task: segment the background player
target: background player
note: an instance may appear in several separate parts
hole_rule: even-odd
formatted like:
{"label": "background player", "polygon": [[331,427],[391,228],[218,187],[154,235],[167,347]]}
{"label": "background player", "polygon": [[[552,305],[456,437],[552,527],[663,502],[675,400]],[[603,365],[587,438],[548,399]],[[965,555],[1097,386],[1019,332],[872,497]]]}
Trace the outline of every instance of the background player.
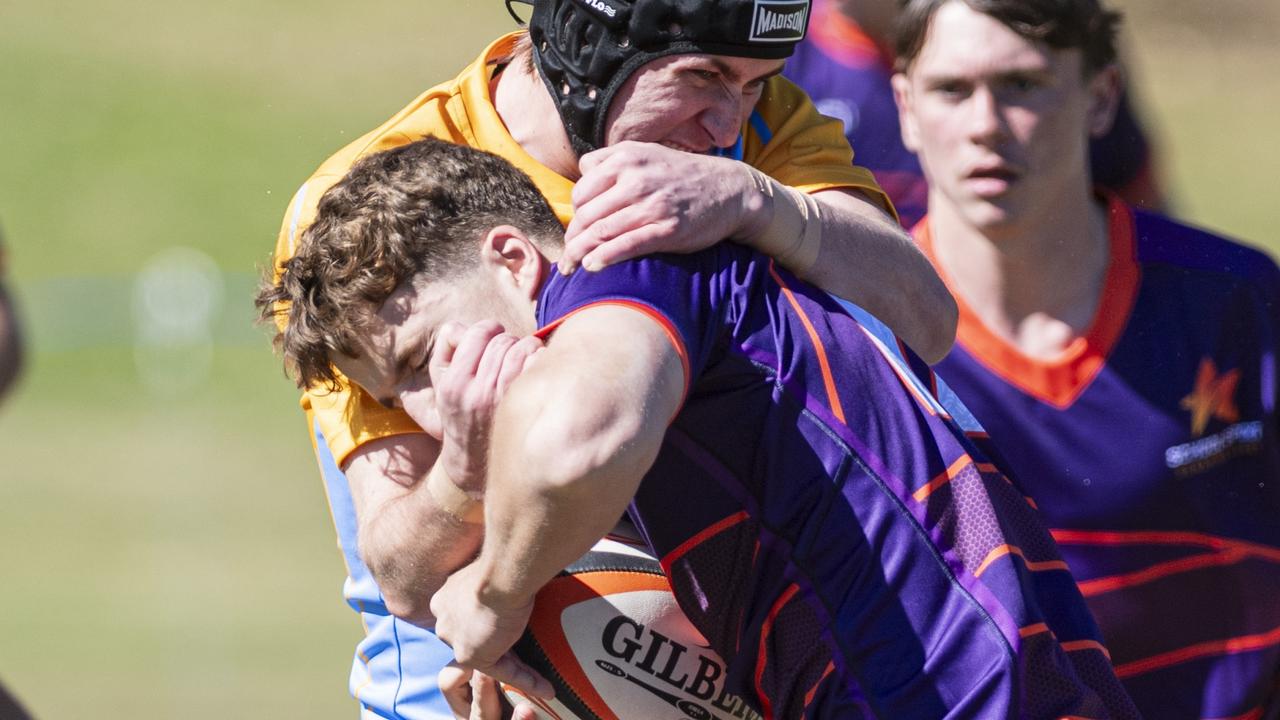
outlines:
{"label": "background player", "polygon": [[[910,228],[926,213],[927,185],[916,157],[902,143],[891,83],[894,65],[893,27],[898,11],[899,0],[814,0],[811,32],[788,61],[785,74],[810,94],[820,112],[841,120],[850,143],[858,149],[858,163],[871,171],[894,203],[904,226]],[[1091,141],[1090,151],[1094,183],[1118,193],[1126,201],[1150,209],[1161,209],[1165,203],[1153,164],[1153,149],[1125,91],[1122,95],[1115,120],[1107,133]]]}
{"label": "background player", "polygon": [[1280,458],[1276,364],[1280,351],[1280,276],[1273,262],[1253,250],[1129,207],[1090,186],[1087,138],[1106,132],[1121,85],[1112,41],[1118,18],[1091,0],[912,0],[906,4],[896,51],[902,72],[894,78],[906,146],[918,153],[929,181],[929,214],[915,233],[962,304],[958,345],[938,369],[987,430],[1045,516],[1101,627],[1118,674],[1147,718],[1272,718],[1279,711],[1280,637]]}
{"label": "background player", "polygon": [[[522,632],[536,589],[608,531],[626,507],[661,562],[684,612],[728,664],[728,688],[757,701],[765,717],[1135,717],[1093,633],[1093,622],[1034,510],[995,468],[984,462],[888,344],[896,342],[877,322],[864,329],[832,299],[748,248],[725,243],[690,255],[659,255],[565,277],[549,269],[559,250],[560,226],[531,183],[500,158],[428,139],[367,158],[322,198],[317,218],[276,284],[264,290],[263,305],[287,304],[290,319],[279,340],[287,363],[306,384],[332,381],[335,366],[385,404],[399,403],[430,428],[441,366],[467,374],[498,357],[463,357],[444,339],[453,323],[495,318],[518,336],[538,330],[548,346],[508,390],[493,424],[485,498],[485,539],[479,559],[453,574],[431,603],[441,633],[465,663],[505,680],[528,682],[528,675],[505,652]],[[476,501],[443,484],[453,515],[470,517]],[[429,352],[431,373],[416,370]]]}
{"label": "background player", "polygon": [[[14,383],[21,370],[23,357],[23,345],[13,301],[4,282],[6,251],[2,235],[0,238],[0,401]],[[30,717],[14,698],[0,684],[0,718],[20,720]]]}
{"label": "background player", "polygon": [[[275,259],[285,261],[310,221],[318,198],[358,157],[430,135],[499,152],[531,176],[567,225],[565,263],[599,267],[625,254],[664,249],[691,249],[728,236],[771,250],[785,263],[802,263],[809,280],[859,303],[882,318],[925,358],[941,358],[951,342],[955,304],[928,263],[881,209],[888,204],[869,173],[852,165],[852,156],[837,124],[819,116],[802,92],[776,74],[806,26],[808,3],[791,4],[762,34],[754,24],[755,1],[724,0],[696,5],[670,0],[612,1],[613,17],[580,0],[537,0],[531,22],[532,43],[517,33],[499,39],[455,79],[428,91],[384,124],[330,158],[294,197],[281,230]],[[366,709],[408,717],[447,712],[435,693],[434,676],[450,655],[430,634],[394,618],[427,618],[425,587],[468,558],[479,535],[445,553],[416,532],[437,510],[420,483],[439,452],[452,464],[466,466],[467,448],[438,448],[403,411],[385,409],[367,395],[340,382],[335,389],[315,388],[303,397],[350,576],[344,593],[369,630],[352,663],[351,688]],[[806,214],[818,218],[812,226],[827,242],[805,245],[817,258],[789,254],[799,237],[770,233],[771,218]]]}
{"label": "background player", "polygon": [[3,237],[0,237],[0,399],[10,389],[20,372],[23,358],[23,342],[13,301],[5,284],[4,279],[6,252]]}

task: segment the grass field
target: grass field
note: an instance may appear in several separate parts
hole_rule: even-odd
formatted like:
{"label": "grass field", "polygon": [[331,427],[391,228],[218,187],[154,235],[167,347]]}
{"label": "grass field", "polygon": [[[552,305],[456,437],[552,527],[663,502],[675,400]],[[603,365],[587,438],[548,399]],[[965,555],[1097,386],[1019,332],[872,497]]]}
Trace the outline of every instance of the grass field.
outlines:
{"label": "grass field", "polygon": [[[325,155],[379,122],[429,85],[450,75],[509,22],[501,3],[280,1],[205,3],[140,0],[94,3],[49,1],[6,4],[0,17],[0,222],[9,244],[11,269],[34,347],[30,371],[12,401],[0,410],[0,676],[41,718],[355,717],[344,683],[359,626],[341,601],[342,564],[291,386],[284,380],[261,332],[252,328],[249,298],[258,266],[267,260],[281,212],[297,185]],[[1280,206],[1270,196],[1273,168],[1280,166],[1278,8],[1249,0],[1121,2],[1132,16],[1130,51],[1143,98],[1158,124],[1169,178],[1183,216],[1280,252]],[[201,251],[222,271],[187,345],[139,348],[138,274],[155,255],[176,244]],[[159,380],[143,371],[158,360],[183,369]]]}

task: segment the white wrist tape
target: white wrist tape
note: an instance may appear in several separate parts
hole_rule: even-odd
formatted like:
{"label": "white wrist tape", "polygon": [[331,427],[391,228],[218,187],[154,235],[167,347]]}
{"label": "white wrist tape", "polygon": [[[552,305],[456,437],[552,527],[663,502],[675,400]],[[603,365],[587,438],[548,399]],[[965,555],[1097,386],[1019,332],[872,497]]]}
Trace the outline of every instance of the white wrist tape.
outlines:
{"label": "white wrist tape", "polygon": [[475,498],[460,488],[449,478],[448,474],[434,466],[428,473],[427,482],[427,490],[440,510],[452,516],[461,522],[471,524],[483,524],[484,510],[483,502]]}
{"label": "white wrist tape", "polygon": [[822,245],[822,220],[819,202],[807,194],[785,185],[752,168],[751,173],[756,189],[771,199],[773,214],[769,224],[751,240],[753,247],[775,259],[790,270],[800,275],[806,274],[816,262]]}

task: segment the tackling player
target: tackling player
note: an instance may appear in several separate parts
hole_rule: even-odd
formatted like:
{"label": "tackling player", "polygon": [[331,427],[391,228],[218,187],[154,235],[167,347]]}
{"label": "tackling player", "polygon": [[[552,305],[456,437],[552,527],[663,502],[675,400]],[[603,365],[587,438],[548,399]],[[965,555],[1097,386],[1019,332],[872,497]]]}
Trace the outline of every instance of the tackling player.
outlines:
{"label": "tackling player", "polygon": [[[812,30],[788,61],[785,74],[809,94],[820,112],[841,120],[850,143],[858,149],[858,163],[870,170],[893,202],[904,226],[911,227],[926,213],[927,185],[916,156],[903,145],[890,81],[894,70],[893,27],[898,11],[899,0],[814,0]],[[1150,209],[1158,209],[1165,205],[1153,165],[1153,149],[1126,95],[1122,93],[1116,119],[1109,131],[1091,142],[1091,162],[1095,184],[1114,190],[1128,202]]]}
{"label": "tackling player", "polygon": [[[726,662],[729,691],[754,699],[765,718],[1004,718],[1137,717],[1113,675],[1079,593],[1031,505],[976,449],[909,368],[920,362],[869,316],[862,325],[831,299],[757,251],[727,243],[687,255],[656,255],[564,277],[550,269],[560,252],[561,227],[530,181],[500,158],[433,139],[367,157],[321,199],[318,215],[278,282],[264,289],[263,305],[288,306],[288,323],[278,339],[288,366],[307,384],[332,382],[338,369],[384,404],[403,406],[430,427],[444,367],[467,374],[498,357],[463,357],[447,339],[453,325],[495,318],[517,336],[535,332],[548,343],[535,362],[511,384],[493,422],[483,513],[485,536],[480,557],[452,575],[430,603],[439,631],[463,662],[507,682],[529,680],[507,651],[524,629],[535,591],[608,531],[626,509],[662,563],[682,610]],[[428,482],[454,517],[438,521],[446,536],[475,513],[477,501],[453,487],[441,462]],[[781,218],[779,231],[800,238],[799,254],[813,262],[814,216]]]}
{"label": "tackling player", "polygon": [[[429,90],[389,120],[332,157],[299,190],[285,215],[275,261],[286,262],[311,219],[318,199],[360,157],[430,135],[500,153],[532,177],[568,228],[564,264],[597,268],[627,255],[658,250],[691,250],[728,236],[764,249],[794,267],[790,238],[769,235],[771,217],[811,211],[825,238],[817,262],[807,263],[806,278],[875,312],[923,356],[936,360],[950,347],[955,305],[925,258],[882,210],[888,203],[868,172],[852,165],[852,154],[837,124],[818,115],[804,94],[777,74],[808,23],[808,2],[767,3],[739,0],[692,3],[675,0],[536,0],[528,34],[517,32],[498,39],[456,78]],[[466,447],[437,446],[402,410],[385,408],[339,379],[333,388],[311,388],[303,398],[349,573],[344,595],[368,628],[353,664],[350,686],[363,708],[381,714],[418,717],[447,712],[434,687],[435,672],[450,656],[428,632],[393,617],[425,622],[430,588],[472,553],[479,533],[445,553],[415,531],[437,511],[420,482],[441,451],[447,461],[470,456]]]}
{"label": "tackling player", "polygon": [[962,304],[958,345],[937,369],[977,416],[1047,520],[1101,627],[1117,673],[1146,717],[1163,719],[1276,717],[1280,705],[1280,420],[1277,415],[1277,359],[1280,355],[1280,272],[1264,254],[1139,210],[1091,187],[1087,139],[1107,131],[1121,85],[1112,40],[1119,17],[1092,0],[912,0],[906,3],[897,48],[901,72],[894,79],[906,145],[918,153],[929,181],[929,215],[914,231]]}

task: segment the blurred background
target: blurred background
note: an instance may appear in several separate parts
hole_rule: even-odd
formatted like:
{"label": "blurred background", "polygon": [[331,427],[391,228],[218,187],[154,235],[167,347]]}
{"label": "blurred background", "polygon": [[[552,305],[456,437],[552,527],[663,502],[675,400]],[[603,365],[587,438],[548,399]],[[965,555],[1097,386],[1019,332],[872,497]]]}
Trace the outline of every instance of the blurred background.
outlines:
{"label": "blurred background", "polygon": [[[357,708],[345,690],[352,649],[362,630],[340,597],[344,570],[294,391],[252,317],[251,296],[291,194],[321,160],[469,62],[488,41],[513,25],[499,0],[229,1],[0,2],[0,228],[8,246],[9,275],[30,342],[27,374],[0,412],[0,678],[39,718],[264,717],[354,718]],[[1114,0],[1128,14],[1124,39],[1135,96],[1154,135],[1178,216],[1280,254],[1280,204],[1274,197],[1280,160],[1280,3],[1251,0]]]}

